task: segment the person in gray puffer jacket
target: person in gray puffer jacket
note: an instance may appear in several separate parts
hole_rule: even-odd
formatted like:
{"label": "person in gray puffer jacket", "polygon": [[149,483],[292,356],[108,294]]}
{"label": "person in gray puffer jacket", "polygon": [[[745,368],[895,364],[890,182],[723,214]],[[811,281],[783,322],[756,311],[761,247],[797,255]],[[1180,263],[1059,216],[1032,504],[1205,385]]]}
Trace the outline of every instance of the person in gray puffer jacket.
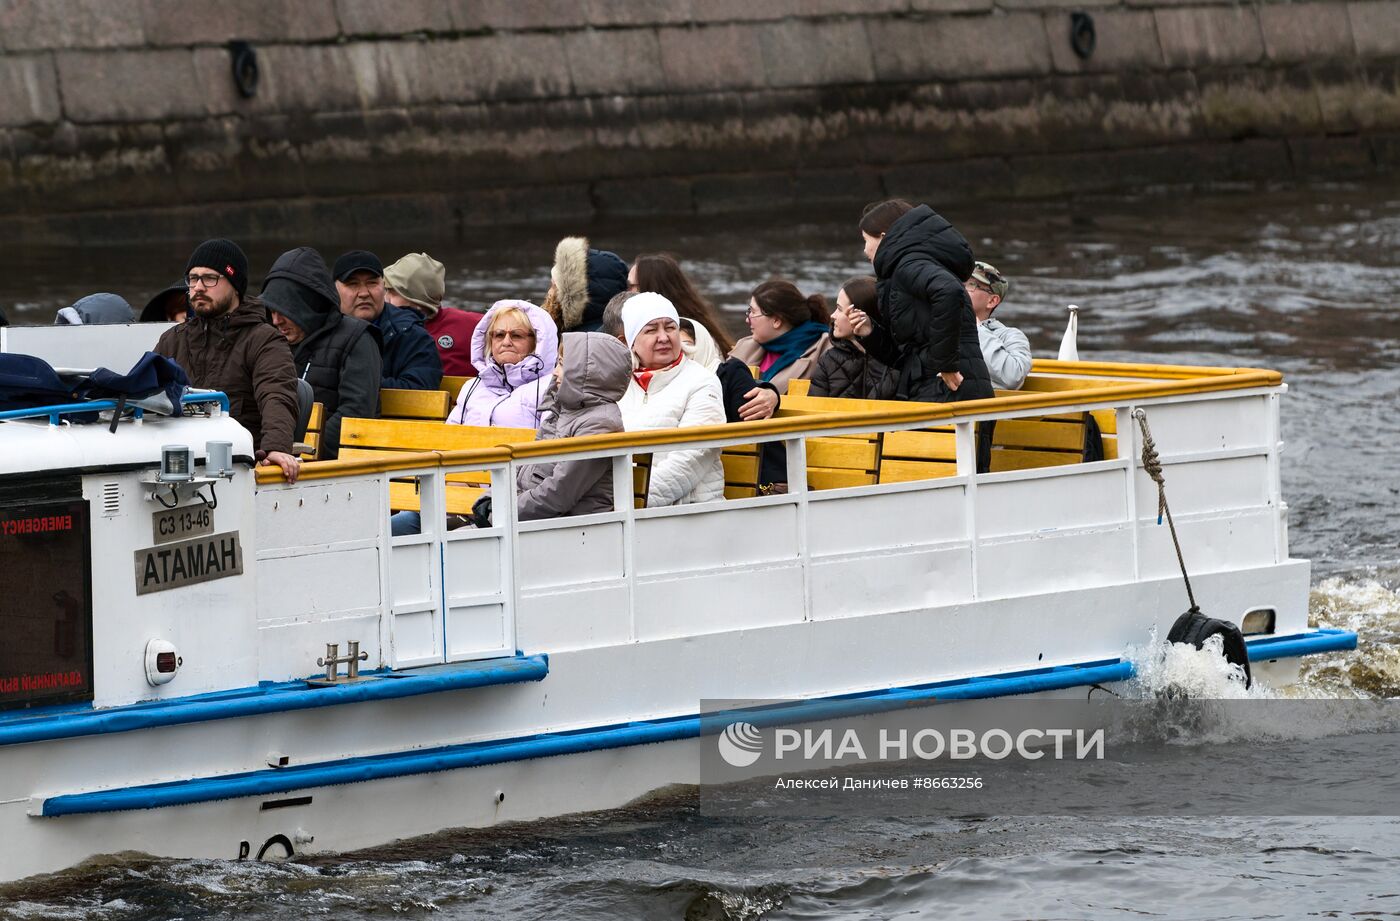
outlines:
{"label": "person in gray puffer jacket", "polygon": [[[566,333],[562,338],[560,363],[556,365],[555,382],[543,402],[542,423],[536,440],[621,432],[624,428],[618,405],[632,377],[632,357],[630,351],[616,338],[599,333]],[[517,518],[522,521],[613,511],[612,459],[606,458],[548,462],[522,467],[517,478]]]}

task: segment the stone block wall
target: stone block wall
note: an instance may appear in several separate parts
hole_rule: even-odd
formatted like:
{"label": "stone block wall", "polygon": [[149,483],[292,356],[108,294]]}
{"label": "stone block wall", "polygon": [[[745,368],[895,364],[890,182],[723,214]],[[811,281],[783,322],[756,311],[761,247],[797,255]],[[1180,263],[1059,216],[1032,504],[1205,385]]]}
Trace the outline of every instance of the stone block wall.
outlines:
{"label": "stone block wall", "polygon": [[[1363,174],[1394,168],[1400,133],[1400,0],[624,0],[0,0],[0,239],[61,241],[192,235],[214,225],[248,236],[303,222],[426,221],[484,225],[619,214],[716,213],[907,194],[934,199],[1045,195],[1169,184]],[[228,42],[251,42],[260,64],[256,95],[245,99],[234,86]],[[1083,59],[1070,48],[1070,16],[1091,15],[1097,39],[1093,55]]]}

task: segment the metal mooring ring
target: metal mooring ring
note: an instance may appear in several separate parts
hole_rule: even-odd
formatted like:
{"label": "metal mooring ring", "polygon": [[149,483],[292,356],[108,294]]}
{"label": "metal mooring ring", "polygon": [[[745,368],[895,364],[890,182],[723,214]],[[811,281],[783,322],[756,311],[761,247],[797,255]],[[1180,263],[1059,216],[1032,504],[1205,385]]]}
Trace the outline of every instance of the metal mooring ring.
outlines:
{"label": "metal mooring ring", "polygon": [[233,82],[242,98],[251,98],[256,95],[259,79],[259,68],[256,51],[249,42],[236,40],[229,42],[228,48],[231,56]]}
{"label": "metal mooring ring", "polygon": [[1082,12],[1072,12],[1070,18],[1070,45],[1075,54],[1081,59],[1088,59],[1094,52],[1096,45],[1096,30],[1093,19],[1089,14]]}

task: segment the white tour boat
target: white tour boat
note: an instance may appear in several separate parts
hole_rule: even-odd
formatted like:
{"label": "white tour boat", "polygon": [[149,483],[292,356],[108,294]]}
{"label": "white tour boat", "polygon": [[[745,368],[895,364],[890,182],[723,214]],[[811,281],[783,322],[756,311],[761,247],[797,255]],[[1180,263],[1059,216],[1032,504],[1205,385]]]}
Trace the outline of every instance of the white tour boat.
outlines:
{"label": "white tour boat", "polygon": [[[1244,629],[1256,681],[1288,685],[1303,654],[1354,647],[1354,633],[1307,628],[1309,562],[1290,558],[1279,471],[1281,374],[1258,370],[1038,361],[1025,391],[967,404],[897,404],[788,397],[779,416],[766,422],[533,443],[476,432],[480,447],[456,450],[437,421],[346,423],[343,459],[305,465],[297,484],[249,463],[251,437],[206,394],[183,415],[76,424],[74,416],[109,404],[43,407],[0,414],[0,850],[0,880],[18,879],[117,851],[236,860],[355,849],[430,832],[614,807],[660,787],[699,780],[702,699],[748,699],[949,701],[1026,694],[1055,695],[1132,678],[1128,649],[1164,633],[1186,606],[1179,570],[1131,413],[1145,410],[1165,470],[1172,510],[1201,608]],[[511,486],[522,463],[581,457],[612,457],[617,505],[605,515],[516,523]],[[635,508],[647,453],[680,447],[722,449],[731,499],[701,506]],[[786,444],[790,492],[755,495],[753,443]],[[493,492],[494,526],[447,530],[446,515],[479,487]],[[420,506],[423,533],[391,538],[390,510]],[[976,473],[977,424],[995,420],[991,472]]]}

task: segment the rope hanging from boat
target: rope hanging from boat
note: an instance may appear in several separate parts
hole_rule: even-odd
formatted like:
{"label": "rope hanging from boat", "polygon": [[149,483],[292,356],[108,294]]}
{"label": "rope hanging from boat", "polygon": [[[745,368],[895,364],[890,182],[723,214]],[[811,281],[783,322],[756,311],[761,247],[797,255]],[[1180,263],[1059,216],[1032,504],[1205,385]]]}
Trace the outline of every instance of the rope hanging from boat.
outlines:
{"label": "rope hanging from boat", "polygon": [[1131,414],[1138,422],[1143,437],[1142,454],[1142,463],[1144,470],[1157,485],[1159,495],[1157,522],[1160,526],[1164,515],[1168,524],[1190,604],[1190,612],[1199,612],[1187,571],[1178,537],[1167,501],[1162,467],[1148,423],[1145,411],[1141,408],[1135,408]]}

